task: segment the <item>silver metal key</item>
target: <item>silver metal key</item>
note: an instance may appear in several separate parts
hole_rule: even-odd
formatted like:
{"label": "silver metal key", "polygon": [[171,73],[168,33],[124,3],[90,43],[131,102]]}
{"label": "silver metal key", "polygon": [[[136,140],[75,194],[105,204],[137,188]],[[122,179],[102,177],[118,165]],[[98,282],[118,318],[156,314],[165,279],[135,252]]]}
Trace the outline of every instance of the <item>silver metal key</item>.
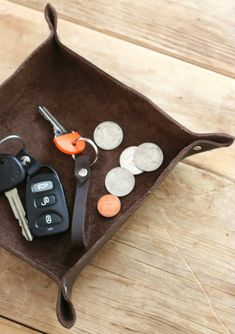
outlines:
{"label": "silver metal key", "polygon": [[43,106],[39,106],[38,109],[39,113],[49,122],[50,122],[53,128],[55,137],[60,136],[64,134],[71,132],[67,130],[59,123],[59,122],[51,113],[47,108]]}
{"label": "silver metal key", "polygon": [[20,199],[18,195],[18,192],[16,187],[24,182],[26,177],[26,170],[23,165],[22,161],[15,156],[8,154],[0,154],[0,194],[5,194],[9,202],[13,212],[21,227],[22,233],[26,240],[31,241],[33,240],[31,233],[29,229],[28,223],[25,217],[25,212]]}
{"label": "silver metal key", "polygon": [[69,130],[65,129],[62,125],[52,114],[47,108],[43,106],[39,106],[38,109],[39,112],[44,118],[46,120],[52,125],[54,132],[54,139],[53,141],[56,147],[63,153],[65,153],[72,156],[73,159],[75,159],[75,155],[83,152],[86,146],[85,142],[89,142],[93,147],[94,149],[95,144],[90,139],[82,137],[77,131]]}
{"label": "silver metal key", "polygon": [[19,221],[19,224],[22,230],[22,234],[28,242],[33,240],[33,238],[29,228],[28,222],[25,216],[26,216],[26,214],[23,206],[19,196],[17,188],[14,188],[10,190],[5,192],[5,194],[9,202],[16,219]]}
{"label": "silver metal key", "polygon": [[[88,138],[81,136],[77,131],[67,130],[61,124],[52,114],[45,106],[39,106],[38,109],[39,113],[52,125],[54,132],[54,143],[57,148],[62,152],[72,156],[73,159],[75,159],[75,155],[82,153],[86,147],[86,143],[90,144],[93,148],[95,152],[95,157],[91,165],[92,165],[97,161],[98,157],[98,149],[94,141]],[[60,137],[67,137],[67,140],[63,141],[59,141]]]}

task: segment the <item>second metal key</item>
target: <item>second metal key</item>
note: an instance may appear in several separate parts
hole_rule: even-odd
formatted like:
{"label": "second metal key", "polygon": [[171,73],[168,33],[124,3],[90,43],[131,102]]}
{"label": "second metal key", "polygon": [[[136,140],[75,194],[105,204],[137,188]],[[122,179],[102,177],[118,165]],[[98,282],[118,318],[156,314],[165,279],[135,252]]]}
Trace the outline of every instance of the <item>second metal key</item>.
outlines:
{"label": "second metal key", "polygon": [[22,235],[24,236],[27,241],[32,241],[33,239],[31,232],[29,228],[27,219],[25,218],[26,214],[23,206],[21,201],[16,187],[23,182],[24,182],[26,173],[23,166],[20,162],[15,156],[6,154],[0,154],[0,193],[5,193],[15,217],[18,221],[22,231]]}
{"label": "second metal key", "polygon": [[83,152],[86,146],[85,141],[79,139],[81,136],[78,132],[66,130],[60,123],[51,113],[47,108],[43,106],[39,106],[38,109],[39,113],[52,125],[54,132],[54,137],[53,141],[56,147],[62,152],[69,155],[74,155],[79,154]]}

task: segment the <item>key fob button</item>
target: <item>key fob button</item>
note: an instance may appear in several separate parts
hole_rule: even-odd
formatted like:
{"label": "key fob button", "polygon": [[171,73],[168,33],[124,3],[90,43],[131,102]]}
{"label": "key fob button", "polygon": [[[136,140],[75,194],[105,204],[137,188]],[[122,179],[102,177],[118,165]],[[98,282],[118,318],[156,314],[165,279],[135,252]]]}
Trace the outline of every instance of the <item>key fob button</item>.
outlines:
{"label": "key fob button", "polygon": [[36,225],[36,226],[41,227],[47,226],[50,225],[59,224],[61,221],[62,220],[60,216],[54,213],[49,213],[42,215],[38,220],[37,224]]}
{"label": "key fob button", "polygon": [[53,189],[53,182],[48,180],[48,181],[39,182],[32,185],[32,192],[34,193],[38,193],[48,191]]}
{"label": "key fob button", "polygon": [[55,195],[47,195],[49,196],[44,196],[36,199],[35,201],[36,207],[40,208],[44,208],[45,207],[50,206],[56,203],[56,199]]}
{"label": "key fob button", "polygon": [[[63,187],[61,183],[58,175],[54,169],[47,165],[42,165],[43,167],[41,171],[27,178],[26,194],[27,212],[27,217],[32,234],[36,237],[44,237],[61,233],[67,231],[69,227],[69,217],[66,199]],[[43,171],[47,168],[47,172]]]}

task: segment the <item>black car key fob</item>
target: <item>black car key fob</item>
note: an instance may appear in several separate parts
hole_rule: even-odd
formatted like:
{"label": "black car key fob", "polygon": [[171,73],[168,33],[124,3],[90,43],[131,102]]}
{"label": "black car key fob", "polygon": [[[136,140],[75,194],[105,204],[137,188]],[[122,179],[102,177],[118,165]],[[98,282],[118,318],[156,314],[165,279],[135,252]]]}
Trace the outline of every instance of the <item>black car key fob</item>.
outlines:
{"label": "black car key fob", "polygon": [[17,186],[24,181],[26,177],[26,173],[24,168],[20,162],[15,156],[7,154],[1,154],[0,157],[0,193],[4,193],[8,190],[12,189]]}
{"label": "black car key fob", "polygon": [[[52,168],[50,166],[42,165],[42,169],[36,174],[28,177],[26,188],[26,200],[28,221],[31,231],[34,236],[40,237],[52,235],[64,232],[69,228],[69,217],[66,200],[62,184],[56,171]],[[48,172],[40,172],[46,168]]]}

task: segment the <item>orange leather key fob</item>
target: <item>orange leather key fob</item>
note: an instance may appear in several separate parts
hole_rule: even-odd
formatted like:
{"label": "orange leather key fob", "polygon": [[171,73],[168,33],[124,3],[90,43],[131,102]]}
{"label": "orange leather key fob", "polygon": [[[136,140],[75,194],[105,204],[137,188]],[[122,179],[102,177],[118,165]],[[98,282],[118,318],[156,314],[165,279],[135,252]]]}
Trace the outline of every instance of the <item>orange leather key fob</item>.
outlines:
{"label": "orange leather key fob", "polygon": [[77,132],[71,132],[58,136],[54,137],[54,139],[53,141],[56,147],[62,152],[69,155],[74,155],[79,154],[83,152],[86,146],[85,141],[81,140],[82,141],[76,140],[81,137],[79,133]]}

